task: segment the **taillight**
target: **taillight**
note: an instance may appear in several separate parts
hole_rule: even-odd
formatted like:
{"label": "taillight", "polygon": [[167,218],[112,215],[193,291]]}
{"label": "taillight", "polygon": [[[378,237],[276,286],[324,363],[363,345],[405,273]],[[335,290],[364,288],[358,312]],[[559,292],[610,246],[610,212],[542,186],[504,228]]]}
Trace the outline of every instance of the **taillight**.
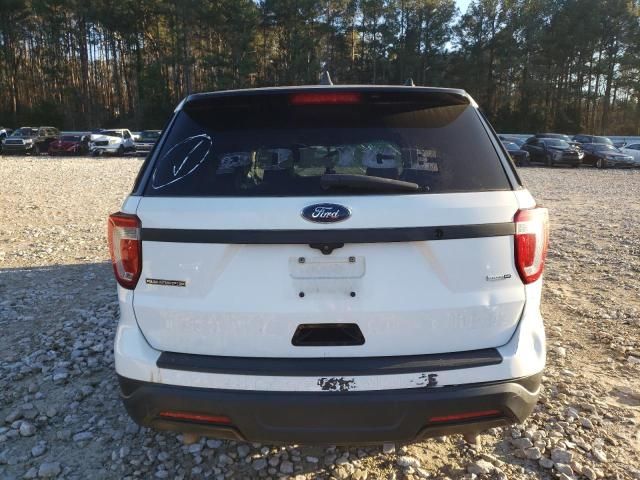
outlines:
{"label": "taillight", "polygon": [[499,410],[485,410],[483,411],[477,411],[460,413],[441,416],[437,416],[429,418],[429,423],[446,423],[451,422],[473,420],[501,416],[502,412]]}
{"label": "taillight", "polygon": [[548,211],[546,208],[535,208],[529,209],[519,210],[514,217],[514,221],[516,226],[515,241],[515,261],[517,269],[522,280],[526,284],[534,282],[542,275],[547,252],[549,236]]}
{"label": "taillight", "polygon": [[361,95],[357,92],[302,92],[291,94],[289,98],[290,104],[295,105],[301,105],[346,104],[355,104],[361,102]]}
{"label": "taillight", "polygon": [[231,425],[232,423],[229,417],[222,415],[212,415],[197,413],[178,411],[163,411],[158,414],[159,417],[171,420],[195,422],[198,423],[207,423],[221,425]]}
{"label": "taillight", "polygon": [[135,215],[118,212],[110,215],[108,223],[108,237],[110,253],[114,271],[118,283],[123,287],[129,289],[134,289],[139,279],[142,267],[142,257],[140,233],[141,227],[140,219]]}

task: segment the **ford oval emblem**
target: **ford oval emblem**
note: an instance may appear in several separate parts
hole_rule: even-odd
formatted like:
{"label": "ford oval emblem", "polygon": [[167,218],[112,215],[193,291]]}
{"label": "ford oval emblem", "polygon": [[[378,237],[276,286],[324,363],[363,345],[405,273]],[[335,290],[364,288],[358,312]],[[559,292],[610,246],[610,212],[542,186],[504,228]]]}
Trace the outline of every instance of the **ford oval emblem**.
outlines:
{"label": "ford oval emblem", "polygon": [[319,204],[315,204],[307,206],[302,210],[301,214],[306,220],[317,223],[332,223],[345,220],[350,217],[351,213],[349,209],[341,205],[328,203],[323,203]]}

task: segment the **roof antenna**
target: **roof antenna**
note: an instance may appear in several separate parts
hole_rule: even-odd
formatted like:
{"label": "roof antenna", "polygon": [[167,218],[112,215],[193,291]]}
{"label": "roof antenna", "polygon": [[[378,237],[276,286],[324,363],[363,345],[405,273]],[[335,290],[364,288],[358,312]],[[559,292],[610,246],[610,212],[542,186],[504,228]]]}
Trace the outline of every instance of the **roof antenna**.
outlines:
{"label": "roof antenna", "polygon": [[413,77],[408,77],[404,83],[404,86],[415,87],[415,84],[412,78]]}
{"label": "roof antenna", "polygon": [[326,70],[324,70],[321,76],[319,84],[322,85],[333,85],[329,72]]}

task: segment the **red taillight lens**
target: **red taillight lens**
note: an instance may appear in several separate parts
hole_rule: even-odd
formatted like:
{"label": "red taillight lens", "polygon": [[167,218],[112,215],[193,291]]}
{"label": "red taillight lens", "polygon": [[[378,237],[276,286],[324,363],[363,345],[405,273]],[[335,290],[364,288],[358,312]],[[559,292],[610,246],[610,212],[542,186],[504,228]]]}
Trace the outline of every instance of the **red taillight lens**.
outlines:
{"label": "red taillight lens", "polygon": [[320,105],[327,104],[331,105],[340,104],[353,104],[360,103],[362,99],[360,93],[356,92],[302,92],[298,93],[290,94],[289,100],[291,105]]}
{"label": "red taillight lens", "polygon": [[477,419],[500,416],[503,413],[499,410],[484,410],[486,411],[467,412],[455,414],[441,416],[437,416],[429,418],[429,423],[444,423]]}
{"label": "red taillight lens", "polygon": [[547,253],[549,236],[548,211],[546,208],[532,208],[518,211],[515,216],[514,221],[516,225],[515,242],[515,261],[517,269],[522,280],[526,284],[534,282],[543,274],[545,260]]}
{"label": "red taillight lens", "polygon": [[129,289],[134,289],[139,279],[142,267],[142,258],[140,234],[141,226],[140,219],[135,215],[118,212],[110,215],[108,223],[108,237],[110,253],[115,275],[118,282],[122,287]]}
{"label": "red taillight lens", "polygon": [[223,425],[231,425],[231,421],[227,416],[221,415],[212,415],[197,413],[177,411],[164,411],[159,413],[159,417],[171,420],[184,421],[189,421],[199,423],[207,423]]}

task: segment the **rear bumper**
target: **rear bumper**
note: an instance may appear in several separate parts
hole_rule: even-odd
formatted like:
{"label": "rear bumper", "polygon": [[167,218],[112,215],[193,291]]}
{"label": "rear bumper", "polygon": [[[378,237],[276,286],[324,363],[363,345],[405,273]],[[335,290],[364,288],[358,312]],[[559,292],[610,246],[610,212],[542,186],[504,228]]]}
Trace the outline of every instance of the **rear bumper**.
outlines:
{"label": "rear bumper", "polygon": [[150,152],[153,148],[154,144],[140,144],[136,143],[135,147],[135,151],[139,153],[146,153]]}
{"label": "rear bumper", "polygon": [[90,146],[90,152],[95,153],[117,153],[121,145],[111,145],[107,146]]}
{"label": "rear bumper", "polygon": [[[522,421],[535,405],[540,377],[545,365],[545,333],[539,309],[542,279],[526,286],[527,298],[519,323],[508,342],[495,348],[501,360],[496,362],[493,355],[474,353],[471,359],[457,354],[430,354],[424,359],[390,357],[383,361],[379,358],[335,358],[330,355],[317,355],[318,364],[309,356],[287,357],[285,366],[277,359],[212,357],[186,354],[169,355],[151,346],[138,326],[132,304],[133,291],[118,288],[120,320],[114,344],[115,371],[121,378],[122,398],[129,413],[140,424],[159,429],[198,432],[207,435],[270,443],[356,444],[411,441],[428,436],[476,430]],[[229,416],[233,427],[177,422],[158,418],[159,412],[172,410]],[[431,417],[498,409],[499,414],[493,417],[440,424],[428,421]]]}
{"label": "rear bumper", "polygon": [[[119,376],[122,400],[129,414],[138,424],[156,429],[198,433],[216,437],[263,443],[336,444],[375,444],[385,442],[410,442],[428,437],[454,433],[475,432],[488,428],[522,422],[531,412],[536,404],[542,374],[532,376],[515,380],[444,387],[355,392],[294,392],[248,391],[209,389],[151,383]],[[206,424],[160,418],[159,414],[166,411],[175,411],[227,416],[231,421],[231,425]],[[484,411],[486,415],[472,419],[453,418],[449,420],[437,417],[464,415]]]}
{"label": "rear bumper", "polygon": [[121,143],[116,144],[100,145],[89,144],[89,153],[100,154],[106,153],[109,154],[118,154],[121,150],[126,153],[135,151],[135,146],[127,146]]}
{"label": "rear bumper", "polygon": [[64,148],[49,147],[48,151],[50,155],[51,154],[75,154],[81,152],[81,147],[72,147],[64,149]]}

